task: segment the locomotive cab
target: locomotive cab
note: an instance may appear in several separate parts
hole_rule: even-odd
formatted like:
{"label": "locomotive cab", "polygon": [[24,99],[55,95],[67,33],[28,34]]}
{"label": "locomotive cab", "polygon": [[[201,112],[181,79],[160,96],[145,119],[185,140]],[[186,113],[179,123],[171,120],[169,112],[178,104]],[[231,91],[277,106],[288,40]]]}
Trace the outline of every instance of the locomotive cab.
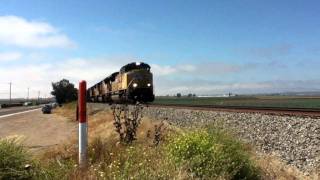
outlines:
{"label": "locomotive cab", "polygon": [[122,78],[122,83],[126,85],[126,90],[127,98],[134,101],[145,102],[149,102],[154,100],[153,89],[153,79],[152,74],[150,71],[150,67],[148,64],[142,63],[131,63],[121,68],[120,73],[124,75],[122,75],[123,79]]}

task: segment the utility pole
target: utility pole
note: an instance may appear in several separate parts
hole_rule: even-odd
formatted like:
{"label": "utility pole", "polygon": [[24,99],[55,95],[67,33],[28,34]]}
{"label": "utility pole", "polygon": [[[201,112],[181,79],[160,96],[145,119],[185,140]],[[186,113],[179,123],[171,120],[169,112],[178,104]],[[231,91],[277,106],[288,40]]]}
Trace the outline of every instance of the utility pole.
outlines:
{"label": "utility pole", "polygon": [[40,91],[38,91],[38,102],[40,105]]}
{"label": "utility pole", "polygon": [[10,91],[9,94],[9,100],[11,105],[11,90],[12,82],[9,83],[10,89],[9,87]]}
{"label": "utility pole", "polygon": [[29,100],[29,87],[28,87],[27,100],[28,102]]}

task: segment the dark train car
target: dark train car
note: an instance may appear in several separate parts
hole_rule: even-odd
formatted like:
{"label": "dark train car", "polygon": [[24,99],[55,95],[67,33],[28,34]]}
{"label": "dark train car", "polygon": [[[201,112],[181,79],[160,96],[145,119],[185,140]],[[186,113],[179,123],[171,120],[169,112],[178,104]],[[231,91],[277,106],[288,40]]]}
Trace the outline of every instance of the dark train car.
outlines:
{"label": "dark train car", "polygon": [[112,74],[88,89],[87,96],[90,101],[95,102],[118,103],[133,103],[140,102],[142,103],[151,102],[154,100],[153,85],[153,76],[150,70],[151,68],[147,63],[131,63],[124,66],[119,71]]}

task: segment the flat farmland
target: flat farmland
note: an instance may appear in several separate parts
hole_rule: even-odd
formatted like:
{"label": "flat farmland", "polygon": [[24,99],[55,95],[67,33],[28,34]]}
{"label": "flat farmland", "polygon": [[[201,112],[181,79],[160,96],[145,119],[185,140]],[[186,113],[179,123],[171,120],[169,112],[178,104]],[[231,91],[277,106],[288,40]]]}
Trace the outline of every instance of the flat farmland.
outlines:
{"label": "flat farmland", "polygon": [[264,107],[287,108],[313,108],[320,109],[320,96],[237,96],[235,97],[179,97],[157,97],[153,103],[154,104],[180,105],[202,105],[225,106],[237,106],[242,107],[240,106],[251,107]]}

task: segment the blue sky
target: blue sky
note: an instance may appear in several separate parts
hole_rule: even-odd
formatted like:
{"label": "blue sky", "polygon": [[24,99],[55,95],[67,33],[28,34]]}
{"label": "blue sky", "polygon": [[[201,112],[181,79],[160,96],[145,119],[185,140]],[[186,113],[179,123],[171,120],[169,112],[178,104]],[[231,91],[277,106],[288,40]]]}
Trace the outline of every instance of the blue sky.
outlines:
{"label": "blue sky", "polygon": [[31,87],[34,97],[39,89],[44,96],[50,94],[50,81],[56,81],[65,77],[76,83],[81,79],[86,79],[92,84],[131,61],[144,61],[152,65],[155,78],[156,94],[174,94],[178,92],[186,93],[190,92],[199,94],[242,93],[280,92],[285,91],[311,91],[320,90],[319,80],[320,30],[320,1],[310,1],[291,0],[275,1],[271,0],[265,1],[248,0],[220,1],[114,1],[96,0],[89,1],[59,0],[51,1],[31,0],[27,1],[11,0],[1,0],[0,5],[0,51],[0,97],[7,97],[8,82],[12,80],[15,97],[25,97],[27,88]]}

